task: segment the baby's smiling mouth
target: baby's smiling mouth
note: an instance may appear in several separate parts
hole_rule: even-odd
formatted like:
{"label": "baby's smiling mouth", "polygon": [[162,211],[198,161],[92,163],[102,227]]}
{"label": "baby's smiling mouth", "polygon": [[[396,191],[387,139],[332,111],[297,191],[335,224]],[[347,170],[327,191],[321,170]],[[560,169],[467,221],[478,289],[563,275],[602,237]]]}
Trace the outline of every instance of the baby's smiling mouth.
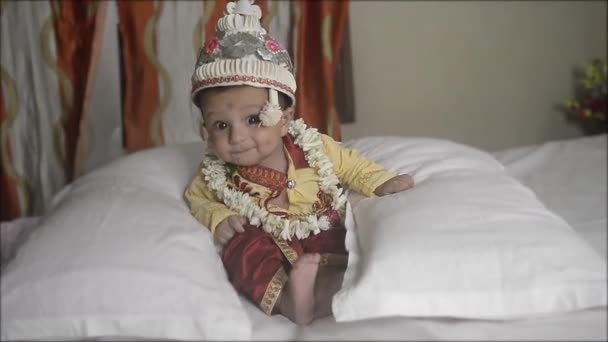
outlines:
{"label": "baby's smiling mouth", "polygon": [[244,148],[246,149],[241,149],[232,151],[232,154],[242,154],[247,152],[253,149],[254,148]]}

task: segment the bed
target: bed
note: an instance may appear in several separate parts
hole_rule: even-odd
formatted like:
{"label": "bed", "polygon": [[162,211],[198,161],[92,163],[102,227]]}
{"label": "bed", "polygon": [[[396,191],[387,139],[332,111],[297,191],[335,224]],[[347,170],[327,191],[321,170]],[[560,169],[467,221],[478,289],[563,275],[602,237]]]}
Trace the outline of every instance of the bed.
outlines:
{"label": "bed", "polygon": [[[16,231],[20,224],[24,231],[39,224],[43,229],[35,229],[2,272],[2,339],[96,339],[100,340],[164,338],[177,340],[216,339],[289,340],[572,340],[583,341],[607,339],[605,291],[594,294],[592,307],[523,319],[473,319],[441,317],[384,317],[337,322],[333,317],[318,320],[305,327],[296,326],[281,316],[268,317],[247,300],[230,292],[225,283],[218,285],[211,275],[195,277],[199,265],[184,265],[171,270],[178,281],[196,283],[196,289],[174,281],[161,289],[141,287],[132,292],[125,290],[129,282],[143,277],[147,282],[164,281],[158,275],[160,265],[167,259],[192,257],[184,254],[186,249],[207,255],[210,269],[222,275],[221,265],[214,259],[215,247],[211,244],[209,235],[198,232],[194,222],[188,228],[174,227],[177,235],[167,240],[165,231],[145,245],[158,249],[148,259],[158,259],[153,265],[141,263],[134,255],[148,251],[143,242],[132,248],[133,239],[142,239],[142,230],[130,231],[119,239],[109,240],[106,236],[118,225],[143,227],[164,219],[170,222],[185,211],[178,203],[184,180],[191,176],[191,170],[197,168],[191,157],[200,155],[201,146],[197,143],[164,148],[162,152],[144,152],[130,158],[146,165],[135,170],[132,163],[119,161],[94,182],[89,178],[68,187],[55,198],[54,210],[65,213],[37,219],[22,220],[4,224],[3,231]],[[531,190],[548,209],[556,213],[571,226],[586,245],[606,262],[606,152],[607,134],[494,151],[491,155],[505,168],[506,173]],[[78,206],[98,207],[100,202],[87,203],[86,193],[92,191],[103,194],[116,186],[117,179],[121,180],[120,196],[103,198],[115,215],[125,214],[121,204],[152,198],[161,190],[175,194],[174,201],[159,200],[156,209],[170,207],[164,217],[153,222],[141,217],[120,224],[107,215],[88,215],[85,224],[104,224],[104,228],[78,237],[78,246],[53,239],[67,232],[65,226],[76,225],[83,227],[82,217],[70,217]],[[113,307],[108,312],[113,313],[131,310],[132,315],[111,322],[81,321],[78,310],[57,309],[52,306],[82,305],[78,309],[107,305],[118,300],[127,301],[124,307]],[[179,312],[181,320],[163,321],[151,316],[134,323],[133,316],[147,310],[159,310],[156,304],[169,306],[172,313]],[[54,291],[50,300],[40,294],[50,287],[65,285],[48,269],[50,265],[69,275],[69,284],[79,284],[63,291]],[[166,172],[167,165],[175,164],[187,163],[182,170],[173,172],[180,181],[159,180],[158,172]],[[357,139],[344,144],[358,149],[381,142],[386,143],[387,137],[374,140]],[[134,260],[120,270],[100,267],[100,260],[110,265],[118,265],[120,256],[133,256]],[[100,294],[96,299],[77,297],[84,287]],[[107,282],[107,275],[117,271],[124,283],[118,285]],[[144,299],[156,298],[155,304],[137,302],[133,298],[138,292],[147,293]],[[155,191],[139,192],[136,185],[143,182],[151,184]],[[180,308],[173,302],[182,297],[188,298],[187,309]],[[197,315],[200,321],[184,323],[183,315]],[[107,251],[100,259],[92,258],[90,250]],[[83,261],[73,257],[75,253],[84,253],[89,259]],[[239,303],[234,305],[214,298],[227,298]],[[58,314],[69,318],[62,321],[53,321]],[[605,269],[599,280],[606,286]],[[41,254],[56,261],[40,261]],[[34,284],[32,279],[45,282],[45,286]],[[207,294],[196,291],[201,286],[208,290]],[[152,162],[151,153],[156,161],[163,152],[161,162]],[[90,272],[100,269],[104,270],[100,276]],[[34,325],[28,324],[41,317],[45,318]],[[32,271],[45,274],[32,278]],[[125,203],[116,198],[130,198]],[[112,246],[101,244],[112,240]],[[106,295],[101,289],[105,289],[113,295]],[[183,249],[176,252],[176,245]]]}

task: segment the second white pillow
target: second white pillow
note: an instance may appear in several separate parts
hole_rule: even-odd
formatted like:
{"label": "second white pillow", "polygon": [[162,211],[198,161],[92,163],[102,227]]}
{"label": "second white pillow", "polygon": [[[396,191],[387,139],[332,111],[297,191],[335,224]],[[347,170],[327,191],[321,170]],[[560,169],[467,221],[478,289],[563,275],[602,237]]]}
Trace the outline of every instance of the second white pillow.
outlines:
{"label": "second white pillow", "polygon": [[359,139],[354,145],[368,157],[399,173],[412,172],[417,184],[412,190],[380,198],[364,198],[357,194],[350,194],[352,209],[347,217],[347,247],[351,254],[342,290],[334,297],[333,308],[337,322],[390,316],[451,317],[485,319],[504,319],[523,318],[606,305],[606,262],[577,236],[565,221],[546,209],[531,191],[506,174],[497,162],[484,152],[445,141],[413,138],[395,138],[390,143],[390,148],[365,148],[380,142]]}

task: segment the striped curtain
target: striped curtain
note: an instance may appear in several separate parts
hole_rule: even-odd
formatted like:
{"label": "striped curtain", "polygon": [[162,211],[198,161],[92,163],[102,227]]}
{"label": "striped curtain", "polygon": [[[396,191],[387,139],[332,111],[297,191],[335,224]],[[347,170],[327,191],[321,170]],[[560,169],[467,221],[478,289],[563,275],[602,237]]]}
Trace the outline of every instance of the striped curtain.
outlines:
{"label": "striped curtain", "polygon": [[[79,176],[127,153],[162,145],[199,141],[199,114],[189,99],[190,79],[199,47],[214,34],[216,21],[223,15],[227,0],[168,1],[156,0],[131,1],[64,0],[0,1],[1,36],[0,137],[1,156],[0,183],[1,189],[0,222],[24,216],[42,215],[48,208],[52,198],[59,190]],[[346,1],[307,1],[257,0],[263,14],[262,24],[283,46],[291,46],[297,71],[298,91],[298,112],[310,124],[338,138],[340,134],[334,100],[333,75],[340,45],[346,6]]]}
{"label": "striped curtain", "polygon": [[4,220],[43,212],[52,196],[66,183],[74,179],[77,162],[77,150],[81,136],[81,121],[86,109],[85,95],[91,88],[91,74],[95,50],[93,43],[98,38],[99,24],[105,12],[99,8],[102,3],[90,0],[77,1],[0,1],[0,19],[2,44],[0,64],[1,80],[0,115],[1,125],[0,138],[2,158],[0,181],[2,185],[0,219]]}

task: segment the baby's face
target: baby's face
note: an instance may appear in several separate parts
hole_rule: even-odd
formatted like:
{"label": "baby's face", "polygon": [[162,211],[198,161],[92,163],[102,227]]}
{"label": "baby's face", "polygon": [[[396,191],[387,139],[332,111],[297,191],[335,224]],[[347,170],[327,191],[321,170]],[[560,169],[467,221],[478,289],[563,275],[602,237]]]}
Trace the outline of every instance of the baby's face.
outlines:
{"label": "baby's face", "polygon": [[268,162],[274,160],[278,153],[283,153],[282,137],[287,133],[287,121],[285,115],[277,125],[270,127],[263,127],[260,123],[260,112],[266,103],[268,96],[268,89],[246,86],[240,86],[217,91],[212,90],[204,93],[199,100],[208,136],[208,146],[213,150],[217,157],[227,162],[244,166],[260,165],[269,166]]}

